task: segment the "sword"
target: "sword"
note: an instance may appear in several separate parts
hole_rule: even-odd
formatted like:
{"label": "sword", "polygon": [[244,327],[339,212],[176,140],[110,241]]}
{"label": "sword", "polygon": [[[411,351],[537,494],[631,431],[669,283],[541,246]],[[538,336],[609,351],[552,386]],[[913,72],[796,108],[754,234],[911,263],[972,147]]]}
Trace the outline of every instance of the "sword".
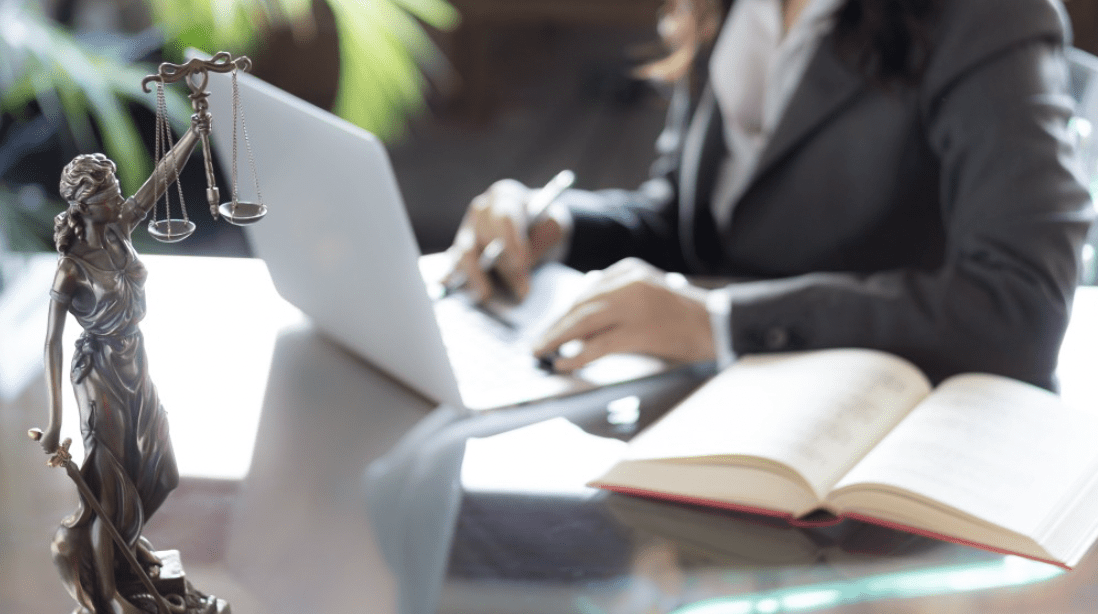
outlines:
{"label": "sword", "polygon": [[[113,540],[150,595],[155,599],[160,614],[172,614],[166,601],[153,584],[151,579],[137,560],[135,555],[104,511],[100,503],[96,498],[82,477],[77,466],[73,461],[69,448],[72,442],[71,438],[66,438],[46,463],[51,467],[64,467],[69,476],[73,481],[85,501],[103,522]],[[43,435],[43,430],[36,428],[28,430],[29,437],[35,441],[39,441]]]}

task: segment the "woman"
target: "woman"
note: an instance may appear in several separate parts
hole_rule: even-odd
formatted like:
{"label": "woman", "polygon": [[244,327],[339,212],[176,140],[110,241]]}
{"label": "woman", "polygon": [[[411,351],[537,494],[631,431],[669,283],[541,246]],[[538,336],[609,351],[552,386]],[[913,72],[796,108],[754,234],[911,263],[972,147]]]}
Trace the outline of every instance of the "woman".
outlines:
{"label": "woman", "polygon": [[71,377],[79,408],[86,457],[80,471],[107,518],[98,516],[84,500],[59,529],[53,543],[54,560],[71,595],[80,605],[78,612],[124,614],[143,612],[119,592],[123,578],[134,579],[124,560],[117,554],[106,522],[112,524],[143,564],[153,569],[159,563],[140,536],[145,523],[177,484],[178,476],[164,412],[148,372],[142,334],[138,327],[145,314],[144,284],[147,273],[130,243],[131,234],[185,165],[199,137],[209,133],[209,115],[194,116],[190,127],[134,196],[126,200],[121,193],[114,163],[101,154],[79,155],[63,171],[59,189],[69,208],[56,217],[55,240],[60,257],[52,289],[45,357],[50,409],[49,424],[40,441],[47,454],[58,450],[62,416],[61,384],[63,328],[70,312],[83,329],[72,362]]}
{"label": "woman", "polygon": [[[635,191],[569,192],[554,215],[527,229],[521,206],[530,191],[513,181],[501,182],[473,202],[451,250],[475,293],[485,296],[491,287],[475,265],[480,250],[497,236],[508,246],[499,264],[502,276],[521,295],[532,264],[554,250],[577,269],[606,269],[601,283],[550,331],[536,352],[550,354],[570,339],[583,341],[582,352],[556,362],[559,369],[572,370],[608,352],[644,352],[673,359],[731,361],[736,354],[848,346],[882,349],[913,360],[935,381],[964,370],[997,373],[1050,388],[1075,283],[1080,249],[1094,210],[1075,170],[1063,49],[1071,35],[1059,0],[738,0],[721,8],[704,0],[672,1],[659,29],[674,51],[649,71],[678,80],[654,178]],[[665,271],[720,277],[726,285],[714,291],[689,285]],[[686,68],[702,66],[700,94],[691,97]],[[720,30],[710,54],[703,38]]]}

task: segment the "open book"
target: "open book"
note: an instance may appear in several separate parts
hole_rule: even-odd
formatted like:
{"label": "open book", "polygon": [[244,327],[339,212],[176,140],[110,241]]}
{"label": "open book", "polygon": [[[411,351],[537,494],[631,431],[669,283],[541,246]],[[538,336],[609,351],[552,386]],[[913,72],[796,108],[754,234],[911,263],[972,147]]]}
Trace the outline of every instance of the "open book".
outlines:
{"label": "open book", "polygon": [[873,350],[843,349],[745,357],[713,378],[631,442],[622,459],[591,484],[608,490],[774,515],[809,524],[849,517],[1000,552],[1022,555],[1071,569],[1098,537],[1098,414],[1071,409],[1046,390],[1003,377],[983,374],[956,375],[934,389],[915,366],[897,357]]}

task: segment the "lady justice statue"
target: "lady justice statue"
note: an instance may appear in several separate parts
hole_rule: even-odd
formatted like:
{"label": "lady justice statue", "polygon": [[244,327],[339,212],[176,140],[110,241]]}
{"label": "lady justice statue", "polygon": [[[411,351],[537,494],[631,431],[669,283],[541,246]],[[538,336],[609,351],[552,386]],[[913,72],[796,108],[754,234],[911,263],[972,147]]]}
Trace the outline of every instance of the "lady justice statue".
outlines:
{"label": "lady justice statue", "polygon": [[[164,64],[156,77],[161,102],[164,82],[187,79],[195,109],[189,129],[158,158],[154,173],[134,195],[126,199],[121,193],[114,163],[101,154],[80,155],[64,167],[59,191],[69,206],[55,220],[55,243],[60,255],[51,294],[45,354],[50,422],[44,431],[33,429],[31,434],[52,457],[49,464],[66,468],[80,491],[80,502],[74,513],[63,521],[52,542],[53,559],[65,586],[78,605],[73,614],[225,614],[229,604],[196,591],[183,577],[174,553],[156,553],[141,532],[179,480],[165,413],[149,375],[140,324],[146,309],[144,286],[147,274],[131,243],[131,232],[144,220],[186,164],[197,143],[203,142],[209,170],[208,136],[212,126],[205,93],[206,70],[223,72],[251,66],[244,57],[233,60],[223,52],[210,61],[193,60],[182,66]],[[62,333],[69,313],[82,328],[71,364],[71,379],[76,396],[85,451],[84,462],[78,469],[68,452],[70,441],[60,442],[62,418]],[[170,220],[160,228],[179,228],[182,220]],[[208,196],[216,202],[217,190],[211,185]],[[158,116],[158,150],[161,126],[167,126]]]}

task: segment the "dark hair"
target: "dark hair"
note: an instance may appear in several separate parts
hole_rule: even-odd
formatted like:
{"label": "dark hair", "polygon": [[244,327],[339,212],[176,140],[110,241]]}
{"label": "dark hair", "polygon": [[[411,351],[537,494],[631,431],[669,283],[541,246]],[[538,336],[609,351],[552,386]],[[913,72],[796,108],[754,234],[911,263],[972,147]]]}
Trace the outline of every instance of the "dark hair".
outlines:
{"label": "dark hair", "polygon": [[845,57],[850,58],[871,81],[880,85],[899,83],[909,84],[916,83],[922,77],[930,52],[930,23],[936,12],[938,0],[847,0],[838,12],[835,29],[838,51]]}
{"label": "dark hair", "polygon": [[85,200],[101,191],[107,178],[116,172],[116,165],[102,153],[77,155],[63,170],[60,181],[60,195],[68,204],[68,208],[55,217],[54,242],[59,253],[66,254],[77,239],[84,240],[83,210]]}
{"label": "dark hair", "polygon": [[[913,83],[921,77],[929,54],[929,28],[940,0],[848,0],[837,10],[835,30],[838,52],[858,67],[869,80],[880,85],[887,85],[896,82]],[[698,52],[712,43],[719,31],[722,16],[727,14],[732,0],[665,0],[660,19],[661,31],[672,30],[676,36],[662,36],[668,52],[665,57],[641,67],[638,72],[641,76],[658,80],[672,81],[681,77],[689,71]],[[683,20],[688,14],[693,22],[669,29],[668,24]]]}
{"label": "dark hair", "polygon": [[[711,43],[718,34],[723,14],[727,13],[728,0],[665,0],[660,11],[658,28],[662,43],[667,52],[665,56],[641,66],[636,71],[637,77],[668,82],[677,80],[689,72],[699,51]],[[722,3],[726,7],[722,11]]]}

